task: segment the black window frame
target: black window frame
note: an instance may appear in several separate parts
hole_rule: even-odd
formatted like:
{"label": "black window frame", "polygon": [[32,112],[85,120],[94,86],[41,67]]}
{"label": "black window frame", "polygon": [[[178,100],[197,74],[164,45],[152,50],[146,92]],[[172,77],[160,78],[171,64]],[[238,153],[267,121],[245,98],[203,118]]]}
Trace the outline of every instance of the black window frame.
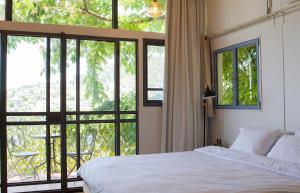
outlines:
{"label": "black window frame", "polygon": [[[0,142],[1,178],[1,192],[7,193],[9,187],[25,186],[48,184],[58,183],[61,184],[61,189],[57,189],[34,191],[32,192],[73,192],[82,191],[82,187],[69,187],[68,182],[82,181],[81,177],[75,178],[68,178],[67,169],[67,147],[66,126],[72,124],[85,124],[94,123],[98,124],[105,123],[110,123],[115,124],[115,156],[120,156],[121,154],[120,134],[121,124],[126,123],[136,123],[136,154],[139,155],[139,95],[138,91],[139,85],[138,81],[139,77],[138,58],[138,39],[130,38],[112,38],[93,36],[77,35],[73,35],[61,33],[46,33],[19,31],[10,31],[0,30],[0,75],[0,88],[1,92],[0,97],[0,115],[0,125],[2,129],[0,129]],[[50,48],[49,40],[52,38],[56,38],[61,40],[61,58],[60,62],[61,68],[61,92],[60,97],[62,101],[61,106],[61,111],[58,113],[54,113],[54,115],[59,115],[60,119],[62,116],[60,132],[61,130],[61,180],[50,180],[47,176],[47,180],[23,182],[16,182],[8,183],[7,178],[8,174],[7,169],[7,126],[24,124],[25,125],[58,125],[48,118],[44,121],[38,122],[37,121],[33,122],[29,121],[25,122],[11,122],[7,121],[7,116],[19,116],[26,115],[30,116],[41,115],[49,115],[53,113],[48,112],[7,112],[6,104],[7,98],[7,72],[7,58],[8,36],[38,37],[47,38],[47,48]],[[114,111],[80,111],[80,109],[76,109],[76,111],[66,111],[66,72],[67,40],[71,39],[79,43],[76,43],[76,55],[80,56],[80,40],[85,40],[110,42],[115,44],[114,60],[115,70],[115,99],[116,103],[120,104],[120,68],[121,64],[120,57],[120,43],[124,41],[135,43],[135,61],[136,71],[135,75],[136,99],[136,109],[131,111],[120,111],[118,104]],[[65,116],[74,115],[78,116],[88,114],[86,115],[95,114],[99,115],[106,114],[111,114],[115,115],[115,119],[111,120],[80,120],[80,118],[76,118],[76,120],[67,120]],[[80,151],[80,140],[77,140],[76,144],[76,148],[77,157],[80,157],[79,153]],[[123,119],[120,115],[130,115],[135,114],[135,118]],[[50,67],[50,55],[47,53],[47,66]],[[77,68],[79,68],[80,64],[79,58],[77,58],[76,63]],[[47,76],[46,84],[48,85],[50,81],[50,77]],[[46,131],[48,136],[50,134],[50,128]],[[76,83],[77,90],[79,89],[80,85]],[[49,106],[49,98],[45,101]],[[77,70],[77,80],[78,82],[79,74]],[[80,164],[77,159],[77,169]],[[79,97],[79,91],[75,94]],[[46,90],[49,92],[49,86]],[[80,139],[79,135],[75,136]],[[47,173],[49,173],[49,169],[47,169]],[[46,51],[49,53],[50,49]]]}
{"label": "black window frame", "polygon": [[[259,38],[255,38],[257,39],[254,39],[243,42],[226,47],[216,50],[213,53],[214,69],[215,74],[214,77],[214,89],[216,92],[217,96],[215,100],[214,101],[214,108],[219,109],[242,109],[257,110],[261,109],[261,93],[260,64],[260,42]],[[240,105],[238,99],[238,94],[239,96],[238,89],[238,60],[237,49],[245,47],[251,45],[255,45],[256,47],[257,55],[256,53],[257,79],[257,93],[258,95],[257,99],[257,103],[254,105]],[[218,60],[217,58],[218,54],[226,52],[227,51],[232,51],[233,57],[233,105],[222,105],[218,104]]]}
{"label": "black window frame", "polygon": [[156,39],[152,39],[144,38],[143,41],[143,105],[146,106],[162,106],[163,100],[149,100],[148,97],[148,91],[163,91],[163,88],[148,88],[148,46],[161,46],[165,47],[165,40]]}

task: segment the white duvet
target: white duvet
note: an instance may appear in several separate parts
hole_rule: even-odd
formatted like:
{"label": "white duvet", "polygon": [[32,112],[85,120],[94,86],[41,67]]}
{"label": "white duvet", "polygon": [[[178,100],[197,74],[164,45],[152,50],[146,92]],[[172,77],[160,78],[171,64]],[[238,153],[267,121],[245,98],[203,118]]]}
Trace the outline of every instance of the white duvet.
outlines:
{"label": "white duvet", "polygon": [[79,169],[78,173],[82,178],[92,193],[217,193],[221,192],[225,193],[248,192],[246,193],[300,192],[300,165],[277,161],[258,155],[244,153],[219,147],[205,147],[188,152],[176,153],[147,155],[124,157],[100,158],[87,162]]}

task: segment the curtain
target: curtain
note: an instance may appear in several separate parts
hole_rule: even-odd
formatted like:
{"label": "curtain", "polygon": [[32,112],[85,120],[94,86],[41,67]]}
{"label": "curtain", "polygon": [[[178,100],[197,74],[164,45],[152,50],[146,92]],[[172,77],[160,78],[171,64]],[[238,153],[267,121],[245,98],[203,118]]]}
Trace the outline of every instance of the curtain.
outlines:
{"label": "curtain", "polygon": [[167,7],[166,54],[164,91],[163,114],[163,120],[161,144],[161,148],[162,152],[172,152],[192,150],[203,145],[203,126],[201,94],[204,86],[203,83],[204,79],[201,75],[205,61],[204,56],[205,40],[204,36],[205,18],[204,0],[169,0]]}

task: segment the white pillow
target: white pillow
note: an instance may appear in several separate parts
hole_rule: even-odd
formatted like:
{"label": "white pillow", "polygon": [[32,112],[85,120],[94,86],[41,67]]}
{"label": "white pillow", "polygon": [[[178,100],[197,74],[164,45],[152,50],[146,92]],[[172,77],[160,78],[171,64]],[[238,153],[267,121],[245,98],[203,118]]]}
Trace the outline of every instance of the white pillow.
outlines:
{"label": "white pillow", "polygon": [[278,130],[265,129],[251,128],[240,128],[240,133],[230,149],[231,149],[244,152],[249,153],[257,154],[265,156],[269,151],[274,144],[282,134],[282,131]]}
{"label": "white pillow", "polygon": [[300,137],[289,135],[283,135],[276,143],[269,153],[268,153],[267,157],[272,159],[286,161],[298,164],[300,165]]}
{"label": "white pillow", "polygon": [[295,137],[296,136],[300,137],[300,129],[297,129],[295,133]]}

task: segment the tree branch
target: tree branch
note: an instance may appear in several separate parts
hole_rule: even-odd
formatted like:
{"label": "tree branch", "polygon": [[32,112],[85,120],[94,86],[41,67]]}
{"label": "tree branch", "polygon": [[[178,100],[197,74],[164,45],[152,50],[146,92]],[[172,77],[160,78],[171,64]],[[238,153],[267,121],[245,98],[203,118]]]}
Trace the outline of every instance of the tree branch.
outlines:
{"label": "tree branch", "polygon": [[[112,20],[108,18],[102,16],[90,10],[89,11],[88,5],[88,1],[86,0],[82,0],[83,8],[82,6],[81,11],[85,13],[95,17],[101,20],[108,22],[112,22]],[[131,24],[137,24],[144,23],[156,20],[161,20],[165,19],[165,15],[161,15],[163,16],[160,16],[156,18],[149,17],[145,18],[144,18],[137,20],[133,21],[135,20],[128,22]]]}
{"label": "tree branch", "polygon": [[108,18],[102,16],[94,12],[89,10],[88,7],[88,5],[87,0],[82,0],[83,6],[81,9],[81,11],[86,13],[99,19],[105,21],[111,22],[112,20]]}
{"label": "tree branch", "polygon": [[165,15],[162,15],[156,18],[150,17],[144,18],[137,20],[129,22],[132,24],[139,23],[144,23],[156,20],[164,20],[165,19]]}

